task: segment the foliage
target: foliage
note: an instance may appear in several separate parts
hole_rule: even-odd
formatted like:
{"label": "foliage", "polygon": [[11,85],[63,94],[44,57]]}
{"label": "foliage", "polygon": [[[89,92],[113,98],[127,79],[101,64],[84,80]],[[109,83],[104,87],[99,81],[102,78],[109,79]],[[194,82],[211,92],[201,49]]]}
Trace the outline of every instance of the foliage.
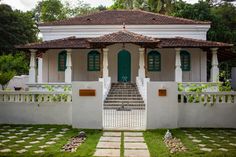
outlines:
{"label": "foliage", "polygon": [[11,7],[5,4],[0,4],[0,51],[0,55],[3,54],[11,53],[16,52],[14,45],[25,44],[31,42],[33,42],[37,40],[37,34],[38,30],[32,18],[32,14],[29,12],[22,12],[18,10],[13,11]]}
{"label": "foliage", "polygon": [[13,71],[10,71],[6,72],[0,72],[0,83],[2,87],[2,91],[3,89],[4,91],[7,86],[10,80],[15,76],[15,72]]}
{"label": "foliage", "polygon": [[[68,96],[69,95],[65,93],[72,91],[71,86],[67,85],[69,86],[64,86],[63,92],[64,90],[65,94],[59,94],[52,96],[52,100],[55,101],[61,101],[62,100],[67,101]],[[45,85],[44,87],[50,92],[54,92],[55,90],[54,86],[52,85]]]}
{"label": "foliage", "polygon": [[10,54],[8,55],[4,55],[0,56],[0,72],[2,72],[15,71],[17,75],[21,75],[27,73],[28,71],[28,61],[23,54],[18,53],[14,55]]}
{"label": "foliage", "polygon": [[226,78],[228,77],[226,71],[221,71],[223,72],[220,72],[219,76],[221,83],[218,84],[219,91],[224,91],[222,92],[227,91],[232,91],[231,82]]}

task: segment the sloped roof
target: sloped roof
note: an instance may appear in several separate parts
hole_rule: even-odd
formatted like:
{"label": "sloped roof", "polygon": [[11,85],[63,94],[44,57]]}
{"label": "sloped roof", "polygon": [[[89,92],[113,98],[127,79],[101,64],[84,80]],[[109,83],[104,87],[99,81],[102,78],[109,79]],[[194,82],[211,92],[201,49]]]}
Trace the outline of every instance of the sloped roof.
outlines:
{"label": "sloped roof", "polygon": [[81,16],[76,17],[52,22],[42,23],[38,25],[43,26],[51,26],[70,25],[120,25],[124,23],[128,25],[157,25],[186,24],[210,24],[210,22],[198,21],[187,19],[170,16],[154,13],[138,10],[110,10],[106,11],[103,11],[95,13],[89,15]]}
{"label": "sloped roof", "polygon": [[92,38],[88,40],[91,43],[155,43],[159,42],[159,40],[154,38],[150,37],[135,33],[128,31],[124,29],[124,30],[108,34],[98,37]]}

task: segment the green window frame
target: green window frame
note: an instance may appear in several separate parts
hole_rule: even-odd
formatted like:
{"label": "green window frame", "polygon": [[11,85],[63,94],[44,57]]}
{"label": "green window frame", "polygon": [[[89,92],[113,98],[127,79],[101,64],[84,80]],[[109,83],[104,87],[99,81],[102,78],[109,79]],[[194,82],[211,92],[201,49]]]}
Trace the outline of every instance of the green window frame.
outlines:
{"label": "green window frame", "polygon": [[147,61],[148,67],[148,71],[161,71],[161,54],[157,51],[150,51],[148,54]]}
{"label": "green window frame", "polygon": [[88,71],[100,71],[100,53],[98,51],[92,50],[94,51],[90,51],[88,54],[87,59],[87,65],[88,63],[87,67]]}
{"label": "green window frame", "polygon": [[58,71],[65,71],[66,67],[66,62],[67,54],[66,50],[61,51],[58,55]]}
{"label": "green window frame", "polygon": [[183,49],[180,53],[181,59],[181,67],[182,71],[190,71],[191,69],[191,58],[190,53],[184,50]]}

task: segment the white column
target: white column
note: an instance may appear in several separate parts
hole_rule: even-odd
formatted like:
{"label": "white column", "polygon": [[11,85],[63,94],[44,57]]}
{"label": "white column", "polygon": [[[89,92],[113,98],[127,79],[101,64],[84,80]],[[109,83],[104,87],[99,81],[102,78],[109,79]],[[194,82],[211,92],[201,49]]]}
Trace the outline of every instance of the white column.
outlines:
{"label": "white column", "polygon": [[65,78],[65,83],[71,83],[72,79],[72,67],[71,69],[72,65],[71,56],[71,52],[72,50],[71,49],[67,49],[67,54],[66,63]]}
{"label": "white column", "polygon": [[29,83],[36,83],[36,51],[38,50],[33,49],[29,50],[31,51],[30,63],[29,76]]}
{"label": "white column", "polygon": [[181,63],[180,52],[181,48],[177,48],[175,49],[176,53],[175,66],[175,82],[182,82],[182,74]]}
{"label": "white column", "polygon": [[218,48],[213,48],[211,49],[212,53],[212,61],[211,76],[211,82],[218,82],[219,80],[219,72],[218,63],[217,52]]}
{"label": "white column", "polygon": [[103,78],[108,77],[109,77],[108,66],[108,50],[110,49],[106,48],[103,48]]}
{"label": "white column", "polygon": [[143,48],[139,48],[139,69],[138,74],[140,78],[145,78],[145,66],[144,68],[145,64],[144,66],[145,62],[144,55],[145,49]]}
{"label": "white column", "polygon": [[38,83],[42,83],[43,77],[43,59],[39,57],[38,58],[38,72],[37,81]]}

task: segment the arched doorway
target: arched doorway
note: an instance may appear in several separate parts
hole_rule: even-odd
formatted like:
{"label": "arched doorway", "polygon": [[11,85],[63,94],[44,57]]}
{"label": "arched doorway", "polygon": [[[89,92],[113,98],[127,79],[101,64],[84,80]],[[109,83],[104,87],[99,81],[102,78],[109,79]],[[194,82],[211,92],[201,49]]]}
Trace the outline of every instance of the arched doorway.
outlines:
{"label": "arched doorway", "polygon": [[125,50],[121,50],[118,54],[118,82],[130,82],[131,78],[131,56],[129,52]]}

